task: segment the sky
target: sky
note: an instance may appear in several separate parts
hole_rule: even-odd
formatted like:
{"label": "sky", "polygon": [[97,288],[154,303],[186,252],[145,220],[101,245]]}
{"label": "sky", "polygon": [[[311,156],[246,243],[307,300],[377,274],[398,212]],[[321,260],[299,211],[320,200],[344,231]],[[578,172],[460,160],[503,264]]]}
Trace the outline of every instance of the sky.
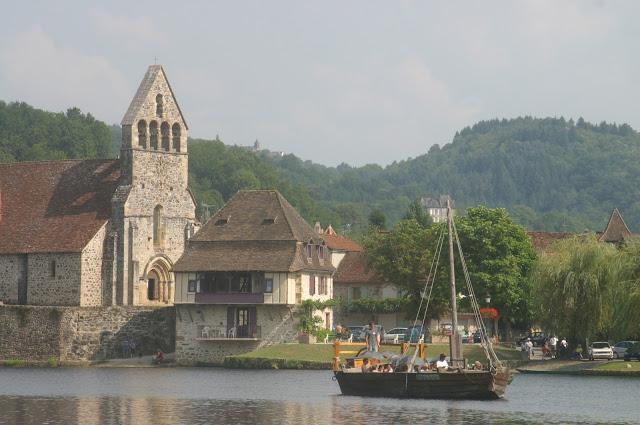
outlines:
{"label": "sky", "polygon": [[582,118],[589,122],[626,123],[640,131],[640,114],[636,105],[640,97],[640,2],[619,0],[451,1],[368,0],[340,1],[224,1],[208,0],[102,1],[78,0],[46,1],[15,1],[3,5],[3,21],[0,27],[0,100],[25,102],[37,108],[59,113],[75,106],[110,125],[121,121],[149,65],[162,64],[193,138],[220,139],[228,145],[252,145],[257,138],[263,148],[287,153],[331,167],[343,163],[358,166],[375,163],[383,166],[427,153],[432,144],[450,144],[456,132],[481,120],[524,116]]}

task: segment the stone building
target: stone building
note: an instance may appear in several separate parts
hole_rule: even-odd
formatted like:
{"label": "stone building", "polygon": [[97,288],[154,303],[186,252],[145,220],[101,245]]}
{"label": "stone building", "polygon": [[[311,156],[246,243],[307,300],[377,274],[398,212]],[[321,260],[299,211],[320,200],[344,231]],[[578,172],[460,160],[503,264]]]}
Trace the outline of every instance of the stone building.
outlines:
{"label": "stone building", "polygon": [[[193,364],[199,362],[221,362],[225,356],[247,352],[272,344],[297,341],[299,331],[295,310],[305,299],[328,300],[334,296],[332,275],[335,269],[331,263],[325,242],[277,191],[269,190],[253,191],[239,191],[190,239],[183,255],[174,266],[176,277],[176,359],[183,364]],[[327,328],[332,328],[332,309],[315,312]]]}
{"label": "stone building", "polygon": [[188,189],[187,125],[161,65],[149,67],[122,121],[123,140],[120,158],[113,160],[69,160],[0,164],[0,301],[6,304],[71,306],[164,305],[173,303],[174,280],[171,268],[182,253],[187,239],[196,229],[194,198]]}
{"label": "stone building", "polygon": [[447,217],[447,202],[449,202],[454,214],[455,214],[455,202],[451,199],[449,195],[440,195],[440,198],[421,198],[421,203],[426,213],[432,217],[434,223],[445,221]]}

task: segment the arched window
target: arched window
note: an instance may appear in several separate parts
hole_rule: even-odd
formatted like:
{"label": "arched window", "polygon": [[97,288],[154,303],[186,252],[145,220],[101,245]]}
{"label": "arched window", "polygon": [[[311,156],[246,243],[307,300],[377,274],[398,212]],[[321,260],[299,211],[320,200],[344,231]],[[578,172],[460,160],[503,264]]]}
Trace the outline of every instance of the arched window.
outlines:
{"label": "arched window", "polygon": [[162,118],[163,114],[163,98],[162,94],[158,94],[156,97],[156,117],[158,118]]}
{"label": "arched window", "polygon": [[153,241],[154,245],[160,245],[164,243],[164,219],[163,208],[161,205],[157,205],[154,210],[153,217]]}
{"label": "arched window", "polygon": [[180,152],[180,145],[181,129],[180,124],[176,123],[174,123],[172,127],[173,145],[173,151],[178,152]]}
{"label": "arched window", "polygon": [[144,149],[147,147],[147,124],[145,120],[140,120],[138,123],[138,146]]}
{"label": "arched window", "polygon": [[156,121],[151,121],[150,126],[150,149],[153,150],[158,150],[158,125]]}
{"label": "arched window", "polygon": [[161,127],[161,137],[162,143],[161,141],[162,150],[165,151],[169,151],[170,149],[170,127],[168,123],[166,122],[162,122]]}

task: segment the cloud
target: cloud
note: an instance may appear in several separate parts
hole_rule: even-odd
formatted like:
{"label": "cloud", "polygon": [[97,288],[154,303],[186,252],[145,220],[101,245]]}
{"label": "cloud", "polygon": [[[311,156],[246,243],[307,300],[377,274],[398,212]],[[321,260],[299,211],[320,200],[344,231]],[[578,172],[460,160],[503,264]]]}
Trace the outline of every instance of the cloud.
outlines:
{"label": "cloud", "polygon": [[127,16],[117,16],[106,10],[98,7],[91,10],[91,16],[97,32],[110,38],[115,38],[120,40],[127,49],[131,50],[135,50],[139,48],[139,44],[165,44],[170,41],[162,32],[158,30],[160,26],[154,23],[150,17],[146,16],[131,17]]}
{"label": "cloud", "polygon": [[91,112],[96,118],[111,122],[118,122],[131,96],[129,84],[121,73],[112,67],[105,57],[83,55],[69,48],[57,46],[40,26],[35,26],[13,38],[8,40],[5,48],[0,51],[0,78],[7,86],[2,96],[8,101],[24,101],[35,107],[53,111],[64,111],[70,107],[78,107],[84,112]]}

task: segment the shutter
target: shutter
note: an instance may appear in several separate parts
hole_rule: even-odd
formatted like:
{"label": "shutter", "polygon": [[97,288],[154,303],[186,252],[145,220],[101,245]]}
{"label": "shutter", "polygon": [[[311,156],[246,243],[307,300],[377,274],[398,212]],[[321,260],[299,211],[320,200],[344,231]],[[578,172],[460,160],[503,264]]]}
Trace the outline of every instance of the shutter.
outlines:
{"label": "shutter", "polygon": [[310,295],[315,295],[315,275],[311,274],[313,275],[310,275],[310,282],[309,291]]}
{"label": "shutter", "polygon": [[249,333],[248,337],[253,339],[253,335],[257,333],[257,308],[255,307],[250,307],[249,310]]}
{"label": "shutter", "polygon": [[366,287],[362,287],[361,290],[361,298],[368,298],[368,292]]}
{"label": "shutter", "polygon": [[233,307],[228,307],[227,314],[227,335],[232,327],[235,325],[235,320],[234,316],[235,310]]}
{"label": "shutter", "polygon": [[347,297],[348,301],[351,301],[353,298],[353,287],[349,287],[351,286],[347,287]]}

